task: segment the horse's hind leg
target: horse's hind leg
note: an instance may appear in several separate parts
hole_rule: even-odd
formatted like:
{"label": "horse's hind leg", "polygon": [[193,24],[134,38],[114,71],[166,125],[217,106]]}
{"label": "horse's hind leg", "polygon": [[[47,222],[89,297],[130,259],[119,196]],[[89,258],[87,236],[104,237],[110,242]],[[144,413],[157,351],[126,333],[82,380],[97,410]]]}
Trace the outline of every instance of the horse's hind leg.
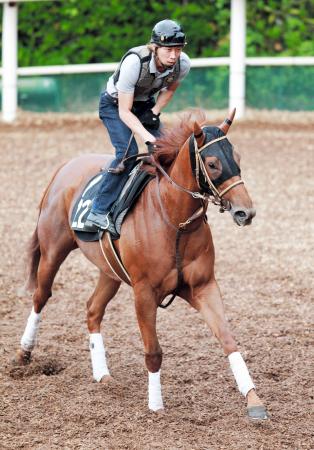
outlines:
{"label": "horse's hind leg", "polygon": [[251,418],[258,419],[267,419],[267,414],[262,402],[256,394],[254,385],[246,365],[241,355],[238,350],[237,345],[231,333],[225,314],[222,300],[219,288],[215,279],[212,279],[211,282],[199,289],[195,289],[193,299],[189,299],[191,305],[199,311],[215,337],[217,338],[229,360],[230,366],[240,391],[247,400],[248,413]]}
{"label": "horse's hind leg", "polygon": [[43,248],[41,247],[41,252],[37,274],[37,286],[33,295],[33,307],[28,319],[24,333],[21,339],[21,347],[17,354],[16,362],[20,364],[29,364],[31,357],[31,353],[35,346],[37,336],[41,317],[41,312],[52,294],[51,289],[55,276],[58,271],[60,266],[66,257],[73,248],[73,244],[66,240],[60,240],[57,244],[54,242],[55,247]]}
{"label": "horse's hind leg", "polygon": [[100,333],[100,327],[105,311],[106,307],[111,299],[114,297],[120,286],[121,282],[114,280],[102,272],[100,272],[99,280],[94,292],[87,303],[87,323],[90,336],[90,348],[93,374],[93,378],[97,381],[107,382],[110,377],[109,369],[107,365],[105,349],[102,336]]}

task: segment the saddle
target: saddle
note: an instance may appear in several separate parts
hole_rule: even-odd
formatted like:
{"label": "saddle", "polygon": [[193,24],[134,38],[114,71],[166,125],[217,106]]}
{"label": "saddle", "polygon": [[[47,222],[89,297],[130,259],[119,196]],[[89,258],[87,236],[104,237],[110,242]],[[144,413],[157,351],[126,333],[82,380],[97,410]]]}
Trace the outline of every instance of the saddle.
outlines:
{"label": "saddle", "polygon": [[[140,195],[146,186],[155,176],[142,169],[142,161],[133,168],[125,185],[117,200],[113,205],[110,212],[118,235],[112,236],[112,239],[117,239],[120,237],[122,224],[127,214],[135,204]],[[89,180],[82,193],[76,202],[71,215],[71,227],[75,232],[79,239],[88,242],[99,240],[100,232],[90,232],[85,229],[85,222],[92,206],[93,201],[97,194],[102,180],[106,173],[106,169],[101,171]]]}

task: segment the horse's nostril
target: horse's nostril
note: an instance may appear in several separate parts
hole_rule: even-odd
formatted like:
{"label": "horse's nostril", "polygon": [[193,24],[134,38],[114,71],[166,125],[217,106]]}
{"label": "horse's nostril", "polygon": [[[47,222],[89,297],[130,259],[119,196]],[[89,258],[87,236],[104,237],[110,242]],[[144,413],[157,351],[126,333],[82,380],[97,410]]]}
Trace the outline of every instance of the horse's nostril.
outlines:
{"label": "horse's nostril", "polygon": [[256,213],[254,208],[245,208],[241,209],[233,209],[232,212],[233,218],[237,225],[242,226],[243,226],[251,224],[252,220],[254,217]]}
{"label": "horse's nostril", "polygon": [[240,218],[246,218],[247,216],[246,212],[244,211],[238,211],[234,214]]}

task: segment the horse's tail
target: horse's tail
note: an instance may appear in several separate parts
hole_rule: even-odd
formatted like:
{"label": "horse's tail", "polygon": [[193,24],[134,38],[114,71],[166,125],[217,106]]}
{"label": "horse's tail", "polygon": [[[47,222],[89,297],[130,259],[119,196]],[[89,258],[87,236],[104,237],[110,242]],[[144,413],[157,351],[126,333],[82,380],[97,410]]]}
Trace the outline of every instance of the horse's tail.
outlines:
{"label": "horse's tail", "polygon": [[28,243],[27,251],[26,256],[27,261],[26,276],[26,282],[23,291],[32,292],[36,289],[37,285],[37,275],[41,254],[40,245],[38,237],[38,227],[37,225]]}
{"label": "horse's tail", "polygon": [[26,255],[27,266],[26,269],[26,282],[23,288],[18,291],[19,295],[23,296],[27,293],[33,292],[37,286],[37,274],[40,260],[41,256],[40,244],[38,234],[38,225],[41,212],[43,206],[52,184],[56,176],[60,170],[65,164],[64,163],[56,170],[51,179],[42,196],[38,206],[39,210],[38,218],[36,227],[28,243]]}

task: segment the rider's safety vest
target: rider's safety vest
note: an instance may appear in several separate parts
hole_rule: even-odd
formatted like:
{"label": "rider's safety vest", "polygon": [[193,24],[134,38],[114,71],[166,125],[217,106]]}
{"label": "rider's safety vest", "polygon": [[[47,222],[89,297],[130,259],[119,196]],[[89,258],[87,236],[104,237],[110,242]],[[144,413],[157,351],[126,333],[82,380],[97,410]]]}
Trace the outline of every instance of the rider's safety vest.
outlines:
{"label": "rider's safety vest", "polygon": [[174,82],[178,80],[180,73],[180,58],[178,59],[171,72],[166,76],[159,79],[162,80],[162,84],[157,88],[152,88],[153,81],[155,80],[155,74],[150,72],[149,67],[151,59],[153,56],[152,51],[148,49],[146,45],[132,48],[123,56],[113,76],[115,86],[120,76],[120,71],[121,65],[124,60],[128,55],[132,54],[136,54],[140,59],[141,67],[138,79],[135,86],[134,97],[136,97],[139,95],[146,95],[151,96],[162,89],[169,86]]}

